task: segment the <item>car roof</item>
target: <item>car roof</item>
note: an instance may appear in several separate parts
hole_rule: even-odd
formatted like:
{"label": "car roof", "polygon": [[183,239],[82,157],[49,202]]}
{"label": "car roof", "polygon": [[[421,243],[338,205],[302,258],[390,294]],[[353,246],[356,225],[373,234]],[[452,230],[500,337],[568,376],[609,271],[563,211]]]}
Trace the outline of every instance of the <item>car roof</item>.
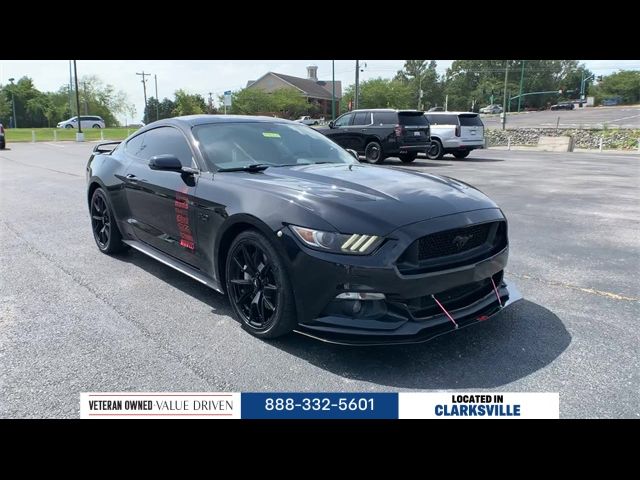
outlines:
{"label": "car roof", "polygon": [[365,109],[359,109],[353,110],[347,113],[361,112],[365,111],[380,112],[392,112],[396,113],[405,112],[420,112],[423,110],[407,109],[402,109],[380,108],[367,108]]}
{"label": "car roof", "polygon": [[279,118],[264,116],[232,115],[202,114],[200,115],[192,115],[176,117],[161,120],[144,125],[145,130],[162,125],[174,125],[178,124],[184,126],[189,126],[189,127],[206,124],[227,123],[249,123],[258,122],[296,123],[289,120]]}
{"label": "car roof", "polygon": [[438,111],[434,112],[425,112],[431,115],[457,115],[464,114],[473,115],[477,115],[479,114],[475,112],[461,111]]}

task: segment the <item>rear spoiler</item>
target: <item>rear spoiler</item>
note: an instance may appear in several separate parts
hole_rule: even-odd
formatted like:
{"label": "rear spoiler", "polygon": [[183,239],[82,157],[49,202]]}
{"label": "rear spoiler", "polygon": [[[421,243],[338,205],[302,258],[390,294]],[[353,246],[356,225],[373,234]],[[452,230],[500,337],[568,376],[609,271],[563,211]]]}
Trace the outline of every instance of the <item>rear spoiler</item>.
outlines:
{"label": "rear spoiler", "polygon": [[[94,147],[93,152],[94,154],[111,153],[115,148],[115,147],[121,143],[121,141],[113,141],[109,142],[101,143]],[[106,147],[111,146],[112,144],[113,148],[103,148]]]}

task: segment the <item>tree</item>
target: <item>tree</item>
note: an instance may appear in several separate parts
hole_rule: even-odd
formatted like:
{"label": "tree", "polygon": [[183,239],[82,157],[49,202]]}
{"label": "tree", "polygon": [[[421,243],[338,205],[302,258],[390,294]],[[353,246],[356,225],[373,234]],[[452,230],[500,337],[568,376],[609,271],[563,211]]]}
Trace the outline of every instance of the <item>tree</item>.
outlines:
{"label": "tree", "polygon": [[624,70],[620,71],[604,77],[593,90],[597,100],[609,97],[621,97],[623,103],[630,104],[640,102],[640,71]]}
{"label": "tree", "polygon": [[[314,110],[314,105],[309,103],[309,101],[295,89],[291,88],[286,88],[278,89],[273,92],[267,92],[258,88],[246,88],[232,93],[232,100],[231,113],[247,115],[254,115],[258,114],[269,115],[277,114],[278,116],[286,118],[293,118],[304,114],[308,114]],[[223,101],[222,95],[219,101]]]}
{"label": "tree", "polygon": [[[390,80],[381,78],[377,78],[360,83],[360,89],[359,108],[416,108],[413,104],[412,90],[409,85],[400,80]],[[343,98],[343,106],[346,111],[348,100],[355,97],[355,90],[354,85],[350,85],[345,91]]]}
{"label": "tree", "polygon": [[[403,69],[397,72],[395,79],[410,87],[412,100],[414,104],[410,108],[427,108],[442,103],[442,89],[439,83],[439,78],[436,69],[437,65],[436,61],[432,60],[428,62],[425,60],[406,60]],[[419,94],[422,89],[422,96]]]}
{"label": "tree", "polygon": [[179,116],[205,113],[207,109],[204,99],[200,94],[188,94],[184,89],[180,89],[175,92],[175,106],[173,112],[173,116]]}

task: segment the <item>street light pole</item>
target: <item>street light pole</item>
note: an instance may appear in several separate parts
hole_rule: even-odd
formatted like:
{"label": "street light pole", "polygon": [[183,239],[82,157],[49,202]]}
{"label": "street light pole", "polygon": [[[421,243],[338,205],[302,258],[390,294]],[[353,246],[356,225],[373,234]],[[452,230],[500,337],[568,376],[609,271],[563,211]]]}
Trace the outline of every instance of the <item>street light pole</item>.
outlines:
{"label": "street light pole", "polygon": [[12,105],[13,119],[12,126],[13,128],[17,128],[17,120],[15,107],[15,103],[13,87],[14,83],[14,78],[9,78],[9,80],[12,86],[12,91],[11,89],[12,97]]}
{"label": "street light pole", "polygon": [[332,120],[335,120],[335,112],[336,108],[335,101],[335,60],[332,60]]}
{"label": "street light pole", "polygon": [[580,108],[584,107],[583,106],[583,102],[585,95],[585,89],[586,81],[587,81],[595,76],[595,74],[593,74],[586,78],[584,76],[584,68],[582,71],[582,76],[580,92],[580,100],[581,100],[580,104]]}
{"label": "street light pole", "polygon": [[505,130],[506,126],[506,122],[507,100],[507,92],[508,70],[508,60],[505,60],[506,67],[505,68],[504,92],[503,97],[503,112],[501,113],[502,119],[502,130]]}
{"label": "street light pole", "polygon": [[358,107],[359,89],[359,60],[356,60],[355,81],[355,93],[354,106],[354,110],[359,108]]}
{"label": "street light pole", "polygon": [[156,107],[156,120],[159,120],[159,104],[158,91],[157,80],[157,76],[158,75],[154,74],[155,87]]}
{"label": "street light pole", "polygon": [[521,102],[523,87],[524,78],[525,64],[526,60],[522,60],[522,66],[521,73],[520,86],[518,102],[518,112],[520,112],[521,108]]}

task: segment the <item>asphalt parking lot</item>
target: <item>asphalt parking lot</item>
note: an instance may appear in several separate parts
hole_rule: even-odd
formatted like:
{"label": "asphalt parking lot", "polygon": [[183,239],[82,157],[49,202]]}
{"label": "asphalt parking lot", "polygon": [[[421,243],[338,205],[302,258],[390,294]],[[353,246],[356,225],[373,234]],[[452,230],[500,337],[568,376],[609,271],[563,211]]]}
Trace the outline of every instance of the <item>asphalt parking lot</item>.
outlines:
{"label": "asphalt parking lot", "polygon": [[[597,129],[606,128],[631,128],[636,129],[640,128],[640,106],[622,106],[620,107],[588,107],[569,110],[512,113],[508,114],[506,125],[508,129],[521,128],[553,128],[557,125],[561,128],[593,128]],[[487,128],[501,128],[500,115],[483,115],[482,120]]]}
{"label": "asphalt parking lot", "polygon": [[0,417],[78,418],[80,391],[370,391],[435,390],[560,392],[561,417],[640,417],[640,287],[638,282],[640,267],[640,155],[575,153],[571,154],[496,150],[474,151],[468,159],[419,160],[407,167],[455,177],[479,187],[501,205],[510,222],[511,255],[507,275],[516,282],[526,298],[493,320],[419,345],[366,348],[334,346],[296,335],[268,343],[249,336],[232,317],[225,297],[133,250],[113,258],[100,253],[93,242],[86,205],[84,169],[92,144],[10,144],[0,157]]}

